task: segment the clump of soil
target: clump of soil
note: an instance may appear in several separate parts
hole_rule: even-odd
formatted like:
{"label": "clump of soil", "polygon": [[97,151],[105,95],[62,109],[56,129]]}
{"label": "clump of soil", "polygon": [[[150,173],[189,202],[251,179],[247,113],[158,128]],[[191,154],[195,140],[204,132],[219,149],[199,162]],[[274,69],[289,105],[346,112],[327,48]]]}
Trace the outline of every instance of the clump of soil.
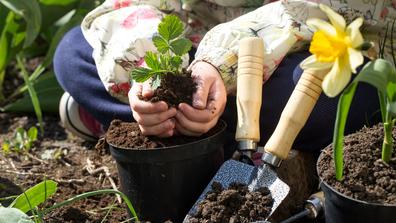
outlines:
{"label": "clump of soil", "polygon": [[169,73],[161,77],[161,83],[159,87],[155,89],[153,97],[149,99],[146,99],[141,96],[140,99],[145,100],[152,102],[165,101],[169,107],[177,107],[181,103],[186,103],[192,106],[192,94],[196,91],[197,87],[196,83],[193,82],[191,75],[191,71],[182,70],[184,72],[180,75],[176,75]]}
{"label": "clump of soil", "polygon": [[265,220],[270,213],[273,202],[269,189],[265,187],[260,188],[254,191],[250,192],[246,184],[235,183],[231,184],[228,189],[224,189],[219,182],[213,182],[211,186],[213,188],[198,205],[196,215],[190,219],[190,223],[207,222],[242,222],[240,223]]}
{"label": "clump of soil", "polygon": [[176,135],[172,137],[168,138],[161,138],[153,136],[146,136],[142,134],[137,123],[131,122],[124,122],[120,120],[113,120],[110,125],[108,129],[105,137],[107,142],[113,145],[124,148],[142,149],[159,148],[177,145],[181,145],[200,140],[208,137],[214,135],[223,129],[225,125],[223,122],[219,122],[210,130],[206,133],[198,137],[187,136],[183,135]]}
{"label": "clump of soil", "polygon": [[[21,194],[26,189],[46,179],[51,179],[58,183],[57,193],[39,207],[44,208],[52,207],[55,203],[59,203],[82,193],[96,190],[113,188],[111,179],[117,187],[119,183],[116,164],[111,155],[105,151],[94,150],[94,145],[72,137],[68,137],[65,131],[59,124],[59,118],[46,115],[43,119],[45,135],[39,135],[39,139],[35,142],[28,154],[21,154],[13,153],[6,156],[0,151],[0,198]],[[86,198],[63,207],[54,210],[44,216],[44,221],[50,223],[54,222],[70,223],[83,222],[87,223],[108,222],[122,222],[129,219],[125,203],[119,203],[114,195],[99,195]],[[11,114],[0,113],[0,145],[3,140],[13,137],[16,127],[27,129],[35,125],[37,121],[36,117],[19,116]],[[6,207],[13,199],[0,202]]]}
{"label": "clump of soil", "polygon": [[[383,139],[383,126],[380,124],[371,128],[364,128],[360,131],[345,137],[344,154],[344,179],[340,182],[335,179],[335,171],[333,157],[332,159],[333,150],[332,146],[327,147],[322,153],[318,168],[320,177],[331,186],[347,196],[360,200],[374,203],[389,204],[396,205],[396,156],[387,164],[381,160],[381,150]],[[396,129],[393,129],[393,139],[396,135]],[[395,155],[395,147],[393,153]]]}

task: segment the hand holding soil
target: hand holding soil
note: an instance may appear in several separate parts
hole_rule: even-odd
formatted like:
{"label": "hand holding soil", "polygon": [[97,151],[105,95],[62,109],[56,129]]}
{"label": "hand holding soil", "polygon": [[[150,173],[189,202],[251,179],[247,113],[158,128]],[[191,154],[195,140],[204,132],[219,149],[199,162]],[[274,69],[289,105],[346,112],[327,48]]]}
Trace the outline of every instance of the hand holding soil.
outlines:
{"label": "hand holding soil", "polygon": [[185,135],[194,136],[199,136],[208,131],[214,126],[215,126],[225,107],[227,98],[224,83],[217,69],[207,62],[197,62],[192,68],[192,77],[196,85],[196,90],[193,96],[192,106],[185,103],[179,104],[176,116],[176,127],[177,131]]}

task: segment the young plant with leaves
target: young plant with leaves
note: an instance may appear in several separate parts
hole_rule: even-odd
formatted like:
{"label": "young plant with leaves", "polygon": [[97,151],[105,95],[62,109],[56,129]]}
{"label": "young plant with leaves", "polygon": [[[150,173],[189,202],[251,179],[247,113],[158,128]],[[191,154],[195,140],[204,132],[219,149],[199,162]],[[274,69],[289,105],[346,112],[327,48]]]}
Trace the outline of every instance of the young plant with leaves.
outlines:
{"label": "young plant with leaves", "polygon": [[183,37],[182,37],[184,30],[183,24],[177,16],[173,15],[166,15],[158,26],[158,34],[153,37],[153,42],[158,52],[147,52],[144,58],[144,60],[148,68],[142,67],[133,69],[131,73],[131,78],[137,82],[143,82],[151,78],[152,78],[152,88],[155,89],[160,86],[161,80],[161,76],[167,74],[178,75],[182,75],[182,56],[186,54],[191,49],[192,45],[191,41]]}
{"label": "young plant with leaves", "polygon": [[17,128],[13,138],[6,140],[2,143],[2,147],[3,153],[7,154],[12,152],[13,151],[17,152],[18,153],[29,152],[33,144],[37,139],[38,133],[38,131],[36,127],[32,127],[27,131],[20,127],[18,128]]}

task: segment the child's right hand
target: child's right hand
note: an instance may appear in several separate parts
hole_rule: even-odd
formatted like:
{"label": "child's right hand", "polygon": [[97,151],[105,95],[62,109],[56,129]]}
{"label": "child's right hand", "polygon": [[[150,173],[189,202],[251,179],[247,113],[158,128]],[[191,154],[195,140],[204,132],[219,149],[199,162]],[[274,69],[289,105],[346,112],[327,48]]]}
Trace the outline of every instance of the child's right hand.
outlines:
{"label": "child's right hand", "polygon": [[128,95],[130,105],[134,119],[138,123],[143,135],[155,135],[161,137],[171,137],[174,133],[175,125],[175,121],[173,117],[175,116],[177,112],[175,108],[168,108],[168,105],[164,101],[160,101],[155,103],[144,101],[139,99],[138,95],[141,95],[146,98],[151,98],[153,94],[148,81],[142,84],[140,83],[134,83]]}

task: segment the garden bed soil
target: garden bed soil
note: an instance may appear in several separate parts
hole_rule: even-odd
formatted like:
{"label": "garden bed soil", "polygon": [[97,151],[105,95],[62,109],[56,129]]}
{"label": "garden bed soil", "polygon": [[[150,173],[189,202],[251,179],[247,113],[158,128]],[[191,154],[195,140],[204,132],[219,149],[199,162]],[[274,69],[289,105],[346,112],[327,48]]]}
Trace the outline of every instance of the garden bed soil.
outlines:
{"label": "garden bed soil", "polygon": [[225,190],[219,182],[213,182],[211,186],[211,191],[209,191],[205,197],[197,206],[197,211],[195,216],[191,218],[189,222],[193,223],[204,222],[230,222],[239,223],[237,222],[246,223],[256,221],[265,220],[270,213],[273,202],[269,189],[264,187],[251,192],[248,189],[247,185],[236,183],[232,184]]}
{"label": "garden bed soil", "polygon": [[192,106],[192,96],[195,92],[197,88],[197,84],[193,80],[191,76],[191,71],[187,71],[183,69],[183,74],[179,75],[167,74],[161,77],[161,83],[159,87],[154,91],[154,95],[150,99],[146,99],[141,96],[140,95],[140,99],[147,100],[151,102],[165,101],[169,107],[177,107],[181,103],[186,103]]}
{"label": "garden bed soil", "polygon": [[[383,126],[380,124],[371,128],[364,128],[360,131],[345,137],[344,156],[344,179],[340,182],[335,179],[335,172],[334,163],[332,157],[333,152],[331,145],[324,150],[318,165],[319,176],[328,184],[336,190],[347,196],[356,199],[373,203],[388,204],[396,205],[396,163],[395,150],[394,148],[392,160],[387,164],[381,160],[381,148],[383,140]],[[393,138],[396,138],[396,129],[393,129]]]}
{"label": "garden bed soil", "polygon": [[121,148],[130,149],[148,149],[168,147],[177,145],[181,145],[201,140],[213,135],[219,131],[223,128],[223,122],[219,122],[210,130],[206,133],[198,137],[187,136],[183,135],[177,135],[172,137],[166,138],[161,138],[153,136],[144,136],[141,132],[137,123],[133,122],[123,122],[120,120],[113,120],[106,134],[106,141],[110,144],[114,145]]}
{"label": "garden bed soil", "polygon": [[[44,136],[40,136],[29,153],[24,155],[18,154],[11,154],[6,156],[0,151],[0,197],[5,197],[18,194],[22,191],[40,182],[45,179],[50,179],[58,182],[58,189],[55,195],[48,200],[41,208],[52,206],[54,203],[58,203],[85,192],[96,190],[113,188],[111,180],[117,188],[119,184],[117,171],[115,162],[107,151],[95,149],[94,144],[88,143],[67,134],[63,128],[59,125],[59,119],[56,117],[45,116],[44,121],[44,128],[45,132]],[[44,216],[45,222],[102,222],[122,222],[129,218],[124,204],[119,204],[115,196],[111,195],[105,195],[90,197],[61,208],[57,209]],[[20,127],[27,129],[37,123],[37,119],[26,116],[19,116],[8,114],[0,114],[0,144],[5,139],[10,139],[14,134],[15,128]],[[111,210],[106,218],[105,217],[110,208]]]}

